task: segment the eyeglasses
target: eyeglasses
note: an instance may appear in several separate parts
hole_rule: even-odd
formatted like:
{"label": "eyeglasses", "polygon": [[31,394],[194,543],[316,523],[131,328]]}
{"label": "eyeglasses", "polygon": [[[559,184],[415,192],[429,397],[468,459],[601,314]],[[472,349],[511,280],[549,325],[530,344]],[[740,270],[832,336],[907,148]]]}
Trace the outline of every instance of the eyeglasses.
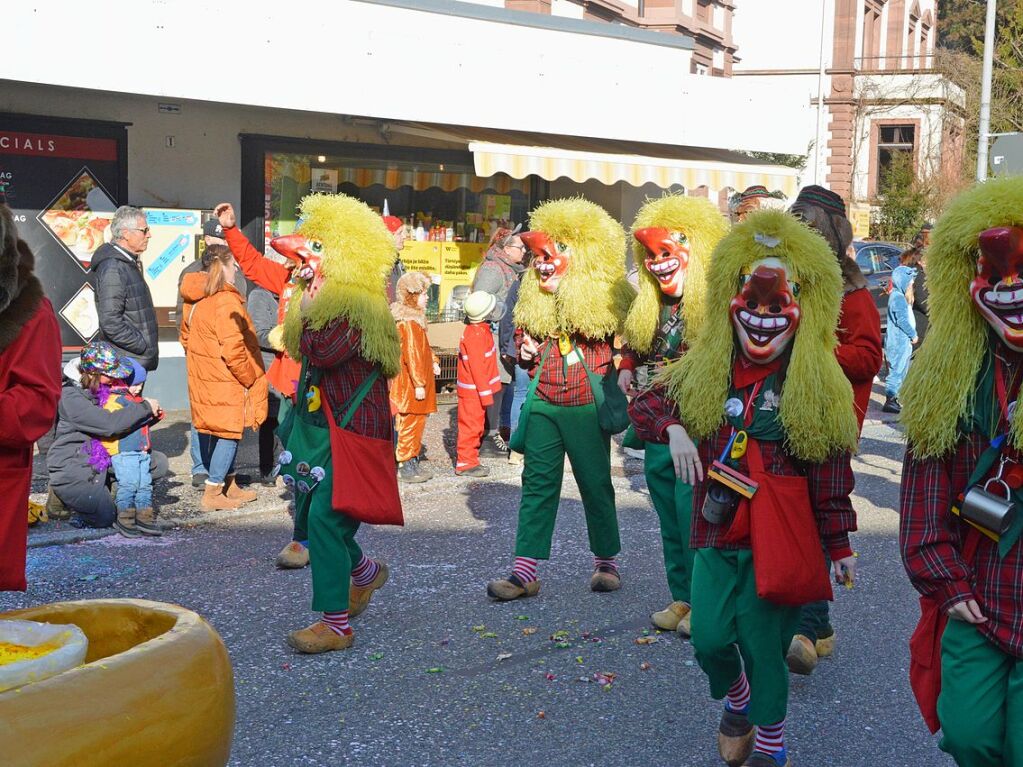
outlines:
{"label": "eyeglasses", "polygon": [[507,248],[516,248],[520,249],[523,251],[525,251],[529,249],[523,244],[511,244],[504,246]]}
{"label": "eyeglasses", "polygon": [[148,226],[144,228],[138,228],[134,227],[130,228],[131,230],[140,232],[144,234],[144,235],[149,234],[150,230]]}

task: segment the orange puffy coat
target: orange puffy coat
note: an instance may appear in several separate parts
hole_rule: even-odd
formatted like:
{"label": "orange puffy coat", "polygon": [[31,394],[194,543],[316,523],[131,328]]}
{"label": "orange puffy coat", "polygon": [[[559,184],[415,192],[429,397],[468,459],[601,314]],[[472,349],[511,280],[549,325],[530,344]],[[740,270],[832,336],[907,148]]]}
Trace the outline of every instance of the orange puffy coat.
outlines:
{"label": "orange puffy coat", "polygon": [[204,296],[206,273],[187,274],[182,282],[181,293],[185,303],[195,303],[183,317],[180,338],[186,353],[187,377],[193,424],[198,431],[227,439],[240,439],[245,428],[257,429],[266,418],[268,385],[254,328],[245,307],[245,300],[232,285],[226,285],[217,293],[208,297]]}
{"label": "orange puffy coat", "polygon": [[[411,309],[405,315],[397,305],[392,303],[392,312],[396,317],[401,346],[401,368],[398,374],[390,383],[390,397],[393,412],[407,414],[431,414],[437,411],[434,371],[433,367],[437,359],[430,347],[426,330],[423,326],[421,320],[413,316]],[[425,400],[415,400],[415,387],[423,387],[426,391]]]}

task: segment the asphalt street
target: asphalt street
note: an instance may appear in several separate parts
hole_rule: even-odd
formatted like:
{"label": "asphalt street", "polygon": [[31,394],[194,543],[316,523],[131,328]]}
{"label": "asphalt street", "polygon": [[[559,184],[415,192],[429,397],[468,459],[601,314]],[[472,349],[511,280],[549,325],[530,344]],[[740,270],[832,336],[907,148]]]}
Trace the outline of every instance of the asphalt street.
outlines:
{"label": "asphalt street", "polygon": [[[485,581],[509,572],[519,492],[518,467],[495,463],[492,477],[477,482],[455,477],[442,454],[453,442],[452,419],[445,409],[431,420],[428,439],[436,479],[405,491],[405,528],[364,528],[359,537],[367,553],[391,564],[391,580],[354,624],[357,644],[349,651],[312,657],[296,655],[283,643],[286,632],[311,622],[309,571],[276,571],[273,558],[290,536],[290,523],[278,490],[264,489],[256,510],[200,519],[197,493],[179,475],[157,483],[166,516],[181,524],[158,541],[128,541],[115,536],[29,550],[29,592],[0,595],[0,609],[71,599],[135,597],[179,603],[202,614],[222,635],[236,672],[237,719],[231,765],[244,765],[614,765],[668,764],[684,767],[719,766],[714,736],[719,712],[687,642],[649,628],[648,615],[670,601],[662,569],[657,522],[638,462],[614,447],[614,478],[623,542],[621,591],[598,595],[587,590],[591,567],[578,492],[568,473],[550,562],[541,565],[542,590],[536,598],[496,605],[484,596]],[[811,677],[792,677],[787,735],[793,765],[821,767],[934,767],[953,764],[936,747],[916,708],[909,687],[907,641],[917,618],[917,600],[898,559],[896,510],[903,443],[899,432],[873,403],[855,466],[860,576],[854,590],[837,592],[833,612],[839,648]],[[169,453],[178,472],[185,463],[184,442],[172,423],[173,440],[157,430],[153,443]]]}

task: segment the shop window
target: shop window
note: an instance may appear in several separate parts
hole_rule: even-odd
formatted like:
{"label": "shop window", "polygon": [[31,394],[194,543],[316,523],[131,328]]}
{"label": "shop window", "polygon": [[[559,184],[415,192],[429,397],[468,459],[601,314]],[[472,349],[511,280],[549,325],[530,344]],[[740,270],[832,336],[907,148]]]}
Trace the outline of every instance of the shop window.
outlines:
{"label": "shop window", "polygon": [[492,235],[500,227],[526,223],[532,204],[529,179],[516,179],[503,173],[488,177],[477,176],[472,165],[306,153],[266,151],[264,155],[264,232],[267,252],[271,238],[292,233],[297,225],[297,210],[302,198],[311,193],[344,193],[357,198],[376,210],[403,219],[409,236],[401,255],[407,269],[426,272],[435,277],[436,293],[432,293],[427,315],[432,320],[460,320],[460,300],[468,291],[475,269],[482,258]]}
{"label": "shop window", "polygon": [[894,170],[902,169],[907,166],[911,169],[914,155],[915,139],[915,125],[883,125],[878,127],[876,150],[876,189],[879,194],[884,194],[890,175]]}

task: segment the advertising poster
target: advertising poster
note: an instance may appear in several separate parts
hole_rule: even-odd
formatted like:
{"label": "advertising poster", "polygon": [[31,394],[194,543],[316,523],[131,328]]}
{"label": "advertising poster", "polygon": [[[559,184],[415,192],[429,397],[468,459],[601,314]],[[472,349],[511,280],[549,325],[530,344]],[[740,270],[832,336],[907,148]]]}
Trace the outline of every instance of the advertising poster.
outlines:
{"label": "advertising poster", "polygon": [[126,195],[125,126],[117,124],[0,114],[0,202],[6,203],[14,213],[19,236],[28,243],[36,257],[36,272],[57,314],[65,349],[80,348],[98,333],[92,272],[88,272],[93,252],[109,237],[109,224],[114,212]]}
{"label": "advertising poster", "polygon": [[466,243],[446,243],[440,243],[441,251],[441,273],[442,279],[439,299],[442,314],[446,320],[461,320],[461,302],[470,291],[476,269],[482,261],[487,246],[482,244]]}
{"label": "advertising poster", "polygon": [[176,306],[179,274],[184,267],[199,257],[199,244],[202,232],[203,211],[196,210],[144,208],[151,237],[146,251],[142,255],[143,273],[151,291],[154,307],[171,308]]}

